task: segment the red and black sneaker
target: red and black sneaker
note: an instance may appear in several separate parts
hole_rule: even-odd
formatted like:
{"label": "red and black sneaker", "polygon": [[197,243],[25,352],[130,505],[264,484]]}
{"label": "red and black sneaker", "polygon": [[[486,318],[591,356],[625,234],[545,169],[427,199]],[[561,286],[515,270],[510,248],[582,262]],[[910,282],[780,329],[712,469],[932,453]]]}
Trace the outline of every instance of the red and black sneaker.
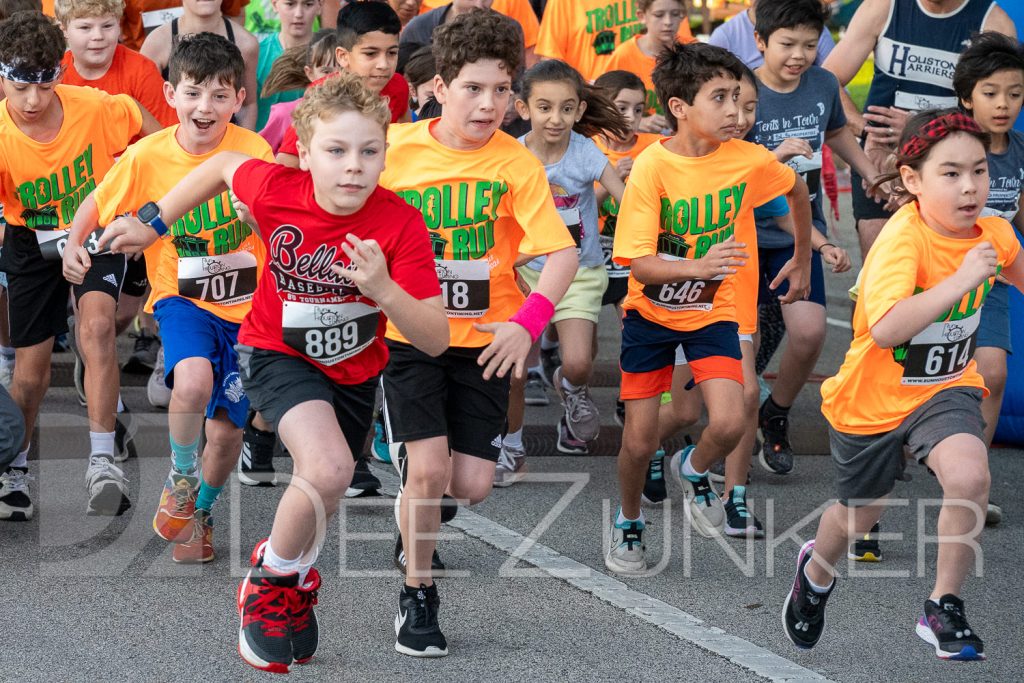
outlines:
{"label": "red and black sneaker", "polygon": [[240,585],[237,598],[240,620],[238,647],[239,655],[250,665],[261,670],[274,673],[287,673],[293,660],[291,637],[291,607],[301,599],[298,595],[298,573],[279,575],[262,566],[264,548],[267,541],[261,541],[253,551],[252,561],[253,567]]}
{"label": "red and black sneaker", "polygon": [[318,602],[318,591],[321,585],[321,578],[316,568],[311,568],[308,573],[305,582],[297,586],[291,607],[291,636],[292,656],[297,664],[304,664],[310,661],[316,651],[319,639],[317,618],[313,608]]}

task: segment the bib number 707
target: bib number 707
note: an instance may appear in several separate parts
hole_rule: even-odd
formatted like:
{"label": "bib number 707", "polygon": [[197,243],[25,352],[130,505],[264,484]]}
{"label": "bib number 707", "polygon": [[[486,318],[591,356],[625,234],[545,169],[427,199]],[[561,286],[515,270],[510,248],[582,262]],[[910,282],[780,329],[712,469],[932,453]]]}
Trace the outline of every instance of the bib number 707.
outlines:
{"label": "bib number 707", "polygon": [[229,271],[224,273],[196,279],[195,283],[201,287],[201,293],[198,298],[205,301],[219,302],[234,297],[237,287],[238,275],[238,271]]}

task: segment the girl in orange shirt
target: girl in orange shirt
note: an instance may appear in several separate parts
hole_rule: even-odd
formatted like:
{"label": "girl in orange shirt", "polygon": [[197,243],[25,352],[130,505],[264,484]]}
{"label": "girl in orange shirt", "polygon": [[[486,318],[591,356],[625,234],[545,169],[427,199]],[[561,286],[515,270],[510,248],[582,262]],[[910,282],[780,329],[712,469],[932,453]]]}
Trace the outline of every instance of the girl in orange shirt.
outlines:
{"label": "girl in orange shirt", "polygon": [[877,182],[898,179],[911,199],[886,224],[865,261],[853,323],[854,338],[839,373],[822,384],[822,411],[828,421],[839,498],[822,515],[815,539],[804,544],[798,556],[796,576],[783,608],[784,633],[798,648],[813,648],[824,630],[826,602],[834,587],[835,563],[845,554],[849,543],[875,525],[897,480],[903,479],[905,449],[934,473],[943,489],[943,504],[938,517],[938,555],[935,584],[915,629],[941,659],[970,660],[985,658],[983,641],[966,621],[960,592],[976,557],[978,534],[983,525],[990,481],[980,402],[987,391],[973,359],[981,310],[998,274],[1019,288],[1024,288],[1024,260],[1017,258],[1021,248],[1008,221],[999,217],[980,217],[990,191],[986,150],[990,137],[968,116],[952,110],[923,112],[910,119],[898,145],[896,173]]}

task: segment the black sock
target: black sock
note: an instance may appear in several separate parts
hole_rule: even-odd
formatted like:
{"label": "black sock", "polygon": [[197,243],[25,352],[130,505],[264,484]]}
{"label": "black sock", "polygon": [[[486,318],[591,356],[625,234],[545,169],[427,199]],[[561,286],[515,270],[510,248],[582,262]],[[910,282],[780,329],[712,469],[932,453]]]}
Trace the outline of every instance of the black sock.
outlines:
{"label": "black sock", "polygon": [[788,416],[791,406],[784,407],[779,405],[774,401],[773,396],[770,395],[761,406],[761,414],[766,420],[775,417],[784,417]]}

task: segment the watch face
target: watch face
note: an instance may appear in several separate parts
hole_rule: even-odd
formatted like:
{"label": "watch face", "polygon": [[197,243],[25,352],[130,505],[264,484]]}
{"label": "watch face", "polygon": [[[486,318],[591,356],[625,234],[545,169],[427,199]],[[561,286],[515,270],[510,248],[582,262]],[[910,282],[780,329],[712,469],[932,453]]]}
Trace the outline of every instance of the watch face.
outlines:
{"label": "watch face", "polygon": [[148,202],[139,209],[137,216],[142,223],[148,223],[159,216],[159,208],[155,202]]}

